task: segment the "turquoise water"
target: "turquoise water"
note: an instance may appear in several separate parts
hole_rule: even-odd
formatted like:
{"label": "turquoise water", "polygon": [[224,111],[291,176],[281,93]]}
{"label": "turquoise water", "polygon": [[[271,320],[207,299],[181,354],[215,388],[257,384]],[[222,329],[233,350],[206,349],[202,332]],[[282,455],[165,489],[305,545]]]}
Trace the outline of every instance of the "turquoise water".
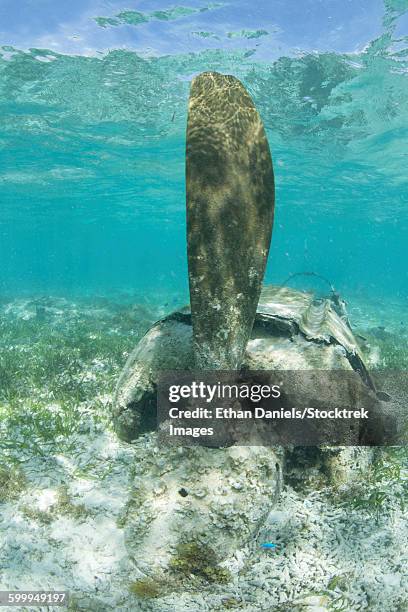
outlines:
{"label": "turquoise water", "polygon": [[109,293],[117,291],[163,291],[187,296],[184,167],[186,116],[190,79],[201,70],[214,70],[238,76],[251,93],[266,126],[273,157],[276,180],[276,217],[266,281],[280,283],[295,272],[312,271],[327,277],[343,294],[408,299],[406,252],[408,221],[407,154],[406,139],[408,133],[407,40],[395,34],[396,20],[384,19],[384,33],[359,52],[347,54],[330,52],[294,53],[269,61],[258,59],[253,50],[209,49],[191,53],[147,58],[124,48],[89,57],[62,54],[46,50],[3,47],[0,59],[0,291],[4,294],[37,293]]}
{"label": "turquoise water", "polygon": [[[403,389],[408,361],[407,345],[408,127],[408,0],[258,0],[233,0],[228,3],[190,0],[186,6],[167,5],[166,0],[141,0],[126,7],[121,0],[19,0],[0,0],[0,568],[0,589],[61,589],[70,592],[72,610],[141,611],[313,609],[391,612],[408,610],[407,549],[408,464],[406,447],[285,451],[283,470],[274,449],[265,449],[273,463],[256,455],[236,455],[218,481],[218,467],[200,468],[201,449],[165,449],[154,431],[129,444],[120,440],[112,424],[115,390],[126,360],[153,323],[188,300],[185,224],[185,136],[190,82],[196,74],[209,70],[236,75],[249,90],[264,122],[272,152],[276,182],[275,224],[265,282],[289,284],[327,294],[327,283],[307,271],[329,280],[342,295],[368,371],[389,370],[391,383]],[[210,507],[201,558],[205,566],[173,549],[169,566],[156,573],[156,556],[166,552],[179,516],[184,524],[179,535],[189,541],[196,503],[201,526]],[[237,534],[236,551],[227,558],[227,584],[214,560],[224,556],[224,535]],[[268,475],[273,473],[283,490],[275,499]],[[276,552],[261,550],[261,542],[278,543]],[[220,504],[206,493],[206,486],[223,496]],[[227,457],[228,448],[215,455]],[[405,429],[397,440],[406,441]]]}

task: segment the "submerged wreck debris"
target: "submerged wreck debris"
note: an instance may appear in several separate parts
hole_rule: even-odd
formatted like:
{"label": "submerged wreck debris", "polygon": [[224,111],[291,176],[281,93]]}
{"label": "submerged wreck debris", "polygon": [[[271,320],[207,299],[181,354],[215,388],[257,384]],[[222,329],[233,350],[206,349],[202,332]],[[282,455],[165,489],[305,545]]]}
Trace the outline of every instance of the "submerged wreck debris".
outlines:
{"label": "submerged wreck debris", "polygon": [[[376,388],[365,366],[362,353],[336,297],[316,300],[313,295],[284,287],[261,287],[271,237],[274,203],[274,179],[269,149],[260,118],[248,94],[236,78],[215,73],[204,73],[194,79],[190,95],[186,156],[188,255],[191,309],[183,308],[157,322],[142,339],[128,359],[117,386],[113,409],[113,423],[119,437],[137,446],[146,444],[151,450],[135,468],[131,502],[127,509],[124,521],[127,545],[139,572],[150,577],[164,572],[188,570],[205,580],[226,577],[216,564],[210,572],[204,562],[211,554],[202,554],[217,541],[217,561],[227,558],[255,536],[280,494],[286,453],[278,446],[176,447],[159,444],[155,430],[157,384],[162,370],[221,369],[280,370],[344,370],[355,374],[349,393],[352,402],[357,388],[362,398],[381,413],[381,403],[376,394]],[[330,466],[329,472],[339,481],[349,476],[355,464],[371,460],[371,450],[334,448],[325,464]],[[378,442],[381,435],[380,419],[377,430],[368,432],[358,428],[351,439],[353,444]],[[140,593],[152,584],[139,583],[133,589]]]}
{"label": "submerged wreck debris", "polygon": [[193,340],[194,364],[197,369],[218,369],[231,370],[239,368],[253,326],[271,241],[274,212],[274,177],[269,146],[261,119],[248,93],[235,77],[207,72],[195,78],[191,85],[186,141],[186,184],[188,264]]}
{"label": "submerged wreck debris", "polygon": [[[195,541],[203,548],[216,546],[220,561],[253,537],[254,530],[264,519],[270,508],[278,498],[281,488],[282,453],[278,450],[261,447],[232,447],[221,449],[198,447],[168,447],[157,445],[156,434],[152,433],[140,438],[134,446],[144,451],[134,469],[134,474],[131,484],[131,496],[121,523],[124,527],[127,546],[139,570],[148,575],[168,568],[180,545]],[[187,496],[179,495],[182,488],[189,492]]]}
{"label": "submerged wreck debris", "polygon": [[[115,428],[121,439],[140,441],[140,433],[154,430],[156,416],[155,393],[158,372],[163,369],[180,369],[193,364],[202,369],[235,368],[240,365],[253,325],[271,238],[274,202],[274,182],[271,156],[261,120],[247,92],[236,78],[215,73],[204,73],[194,79],[190,95],[186,157],[188,249],[190,292],[193,314],[182,312],[153,326],[129,359],[118,385],[114,413]],[[201,552],[216,542],[221,561],[251,537],[255,528],[264,518],[280,492],[283,456],[279,449],[258,447],[204,448],[169,448],[155,445],[153,433],[148,438],[154,449],[150,459],[137,467],[133,490],[146,490],[138,506],[129,513],[126,528],[128,547],[137,551],[138,567],[148,575],[159,569],[171,568],[180,570],[188,565],[189,542],[200,541]],[[223,576],[221,568],[208,570],[197,564],[196,571],[204,580]],[[238,480],[243,487],[233,487]]]}

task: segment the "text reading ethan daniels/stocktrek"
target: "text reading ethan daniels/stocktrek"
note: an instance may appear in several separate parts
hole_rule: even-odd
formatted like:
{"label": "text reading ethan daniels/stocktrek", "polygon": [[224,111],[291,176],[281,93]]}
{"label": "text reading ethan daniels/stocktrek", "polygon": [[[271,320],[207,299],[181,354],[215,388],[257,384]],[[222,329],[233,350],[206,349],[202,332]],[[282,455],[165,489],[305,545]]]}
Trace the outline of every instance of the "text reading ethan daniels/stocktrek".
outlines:
{"label": "text reading ethan daniels/stocktrek", "polygon": [[368,393],[362,380],[356,372],[303,371],[261,371],[232,372],[220,371],[198,372],[178,372],[164,372],[158,386],[158,421],[160,436],[170,442],[175,441],[179,444],[198,444],[215,447],[233,444],[253,445],[296,444],[308,445],[325,444],[358,444],[371,413],[375,413],[375,398]]}

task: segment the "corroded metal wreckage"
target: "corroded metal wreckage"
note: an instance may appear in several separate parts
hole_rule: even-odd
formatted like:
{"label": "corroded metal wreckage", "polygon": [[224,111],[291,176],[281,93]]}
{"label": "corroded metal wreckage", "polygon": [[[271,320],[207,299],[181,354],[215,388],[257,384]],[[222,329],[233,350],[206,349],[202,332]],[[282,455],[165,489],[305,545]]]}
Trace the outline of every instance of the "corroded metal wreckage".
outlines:
{"label": "corroded metal wreckage", "polygon": [[[347,383],[355,381],[355,392],[358,396],[359,405],[376,411],[375,431],[365,431],[363,427],[355,432],[355,437],[347,444],[382,444],[382,432],[386,427],[385,419],[380,418],[384,408],[381,399],[388,400],[388,396],[377,391],[374,383],[365,365],[362,353],[345,316],[338,313],[336,303],[331,297],[315,299],[313,294],[284,287],[267,286],[262,289],[253,327],[240,364],[241,370],[300,371],[342,370],[356,373],[355,377],[338,377],[339,393],[333,389],[323,401],[325,408],[340,407],[346,393],[354,392],[345,388]],[[157,402],[157,386],[161,371],[178,370],[186,371],[194,368],[194,344],[192,316],[188,306],[171,314],[155,324],[141,340],[129,358],[117,385],[114,407],[114,421],[117,434],[124,440],[131,441],[141,433],[151,430],[156,425]],[[300,390],[296,404],[296,389],[293,389],[295,405],[303,404]],[[333,383],[332,379],[326,379],[321,385]],[[350,405],[357,402],[351,398]]]}
{"label": "corroded metal wreckage", "polygon": [[193,81],[191,88],[187,130],[186,164],[187,228],[188,260],[193,336],[194,362],[197,369],[238,369],[253,326],[270,245],[274,211],[274,178],[270,151],[261,119],[249,95],[239,81],[231,76],[224,76],[214,73],[204,73]]}
{"label": "corroded metal wreckage", "polygon": [[[154,325],[141,340],[127,361],[117,386],[113,411],[114,427],[120,438],[150,450],[135,468],[135,478],[127,525],[129,538],[133,546],[137,543],[137,564],[142,576],[171,567],[181,544],[197,543],[201,546],[216,546],[219,559],[227,557],[253,537],[281,490],[284,450],[275,446],[233,446],[226,448],[168,447],[158,444],[155,428],[157,383],[162,370],[221,370],[247,368],[253,370],[355,370],[371,401],[375,396],[375,390],[357,343],[346,318],[337,308],[335,298],[315,300],[313,295],[283,287],[261,287],[271,239],[274,205],[274,181],[271,157],[262,122],[248,93],[236,77],[204,72],[193,80],[189,104],[186,158],[187,234],[191,309],[187,307],[171,314]],[[366,462],[368,454],[361,451],[360,460]]]}

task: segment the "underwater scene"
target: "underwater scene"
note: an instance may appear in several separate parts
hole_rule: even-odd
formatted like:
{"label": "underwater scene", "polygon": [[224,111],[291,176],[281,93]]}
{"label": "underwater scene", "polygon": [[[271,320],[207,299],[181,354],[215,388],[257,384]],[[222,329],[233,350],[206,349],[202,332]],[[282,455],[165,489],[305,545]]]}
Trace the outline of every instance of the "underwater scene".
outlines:
{"label": "underwater scene", "polygon": [[[203,0],[71,0],[0,0],[0,604],[27,610],[59,610],[54,601],[22,593],[67,593],[62,605],[73,611],[242,612],[408,612],[408,147],[408,0],[237,0],[214,2]],[[190,371],[197,370],[345,370],[362,380],[363,396],[375,404],[381,428],[345,443],[301,446],[294,444],[165,444],[156,423],[157,392],[162,371]]]}

